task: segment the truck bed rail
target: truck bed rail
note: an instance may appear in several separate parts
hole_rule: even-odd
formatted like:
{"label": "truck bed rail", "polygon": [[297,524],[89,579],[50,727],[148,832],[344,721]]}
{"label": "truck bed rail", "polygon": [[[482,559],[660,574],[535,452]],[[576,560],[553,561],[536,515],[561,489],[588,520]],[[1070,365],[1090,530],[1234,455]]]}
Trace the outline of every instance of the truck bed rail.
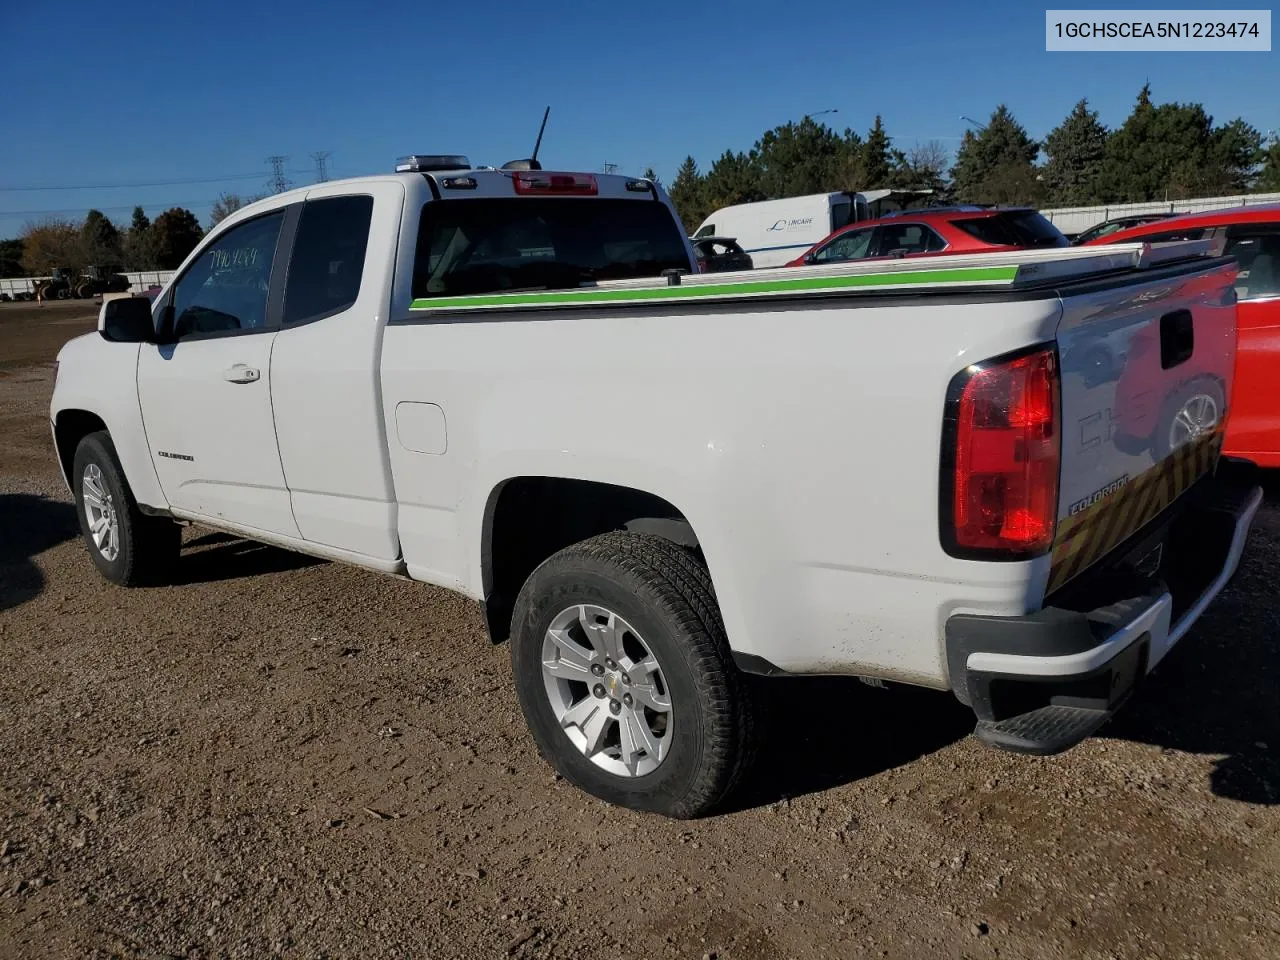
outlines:
{"label": "truck bed rail", "polygon": [[843,263],[597,282],[573,288],[506,291],[499,293],[414,299],[411,308],[414,314],[482,310],[527,310],[652,303],[767,299],[772,297],[911,290],[1025,289],[1155,267],[1185,260],[1212,257],[1220,253],[1213,240],[1118,244],[1100,248],[1069,248],[952,255]]}

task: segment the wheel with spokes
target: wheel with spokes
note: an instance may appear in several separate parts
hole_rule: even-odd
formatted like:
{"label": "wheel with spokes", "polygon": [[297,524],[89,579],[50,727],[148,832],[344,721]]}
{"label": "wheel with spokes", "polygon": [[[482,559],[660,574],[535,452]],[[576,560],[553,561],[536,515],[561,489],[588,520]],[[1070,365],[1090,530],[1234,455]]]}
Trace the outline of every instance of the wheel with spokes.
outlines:
{"label": "wheel with spokes", "polygon": [[177,557],[180,545],[180,528],[172,520],[142,514],[127,483],[109,434],[102,431],[87,435],[76,449],[71,476],[82,535],[95,566],[109,580],[120,585],[133,586],[157,581]]}
{"label": "wheel with spokes", "polygon": [[565,779],[607,802],[681,818],[697,817],[710,811],[731,792],[748,762],[752,722],[749,688],[733,663],[708,573],[685,549],[658,536],[616,533],[603,535],[566,548],[538,566],[519,593],[512,625],[511,653],[519,701],[541,753]]}

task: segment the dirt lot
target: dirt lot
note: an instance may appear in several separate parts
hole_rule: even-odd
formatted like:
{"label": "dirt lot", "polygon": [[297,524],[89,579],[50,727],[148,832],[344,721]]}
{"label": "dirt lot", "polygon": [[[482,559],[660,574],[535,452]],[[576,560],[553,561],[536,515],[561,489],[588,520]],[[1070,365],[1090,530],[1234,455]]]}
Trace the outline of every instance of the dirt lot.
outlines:
{"label": "dirt lot", "polygon": [[92,327],[91,305],[0,305],[0,859],[0,957],[702,958],[757,960],[828,957],[1280,958],[1280,485],[1274,482],[1238,579],[1104,735],[1054,759],[1029,759],[988,751],[968,736],[973,723],[948,695],[871,689],[853,681],[772,681],[764,757],[734,811],[685,824],[608,808],[558,781],[536,755],[517,708],[505,648],[487,644],[476,606],[445,592],[192,530],[172,587],[126,592],[98,578],[78,539],[75,516],[52,459],[47,420],[52,358],[62,341]]}

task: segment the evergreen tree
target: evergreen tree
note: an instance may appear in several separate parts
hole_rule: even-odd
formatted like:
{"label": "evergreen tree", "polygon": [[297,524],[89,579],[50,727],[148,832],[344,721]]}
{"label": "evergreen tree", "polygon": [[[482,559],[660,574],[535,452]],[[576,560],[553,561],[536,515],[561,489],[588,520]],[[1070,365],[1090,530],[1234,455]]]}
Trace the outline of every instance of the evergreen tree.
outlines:
{"label": "evergreen tree", "polygon": [[126,270],[150,270],[156,268],[154,242],[150,221],[141,206],[135,206],[132,214],[131,225],[124,237],[122,243],[123,262]]}
{"label": "evergreen tree", "polygon": [[1099,181],[1106,153],[1107,131],[1099,121],[1097,112],[1089,110],[1087,100],[1081,99],[1061,124],[1047,135],[1044,146],[1048,159],[1043,169],[1043,180],[1047,201],[1056,205],[1086,205],[1097,202]]}
{"label": "evergreen tree", "polygon": [[1100,189],[1104,201],[1138,202],[1239,193],[1248,188],[1254,177],[1257,164],[1264,158],[1259,132],[1238,118],[1217,129],[1201,104],[1152,104],[1149,86],[1144,86],[1128,120],[1109,138]]}
{"label": "evergreen tree", "polygon": [[82,248],[82,259],[85,264],[112,266],[121,260],[121,247],[119,231],[104,214],[93,208],[87,214],[80,231],[80,237]]}
{"label": "evergreen tree", "polygon": [[864,164],[864,174],[867,189],[883,188],[889,185],[893,166],[893,156],[890,139],[884,129],[881,116],[877,113],[873,126],[869,132],[863,146]]}
{"label": "evergreen tree", "polygon": [[1041,146],[1031,138],[1002,103],[993,113],[986,127],[976,136],[969,131],[965,132],[952,173],[956,195],[963,201],[982,203],[1032,203],[1037,201],[1042,188],[1034,165]]}
{"label": "evergreen tree", "polygon": [[203,235],[198,220],[192,212],[183,208],[172,208],[159,215],[149,231],[153,237],[156,263],[159,269],[166,270],[176,269],[199,242]]}
{"label": "evergreen tree", "polygon": [[681,165],[668,192],[687,233],[693,233],[709,211],[704,200],[703,180],[693,156],[687,156]]}
{"label": "evergreen tree", "polygon": [[827,183],[827,188],[832,191],[847,190],[854,191],[867,189],[869,185],[866,170],[864,143],[860,135],[851,129],[846,128],[843,135],[833,167],[831,180]]}
{"label": "evergreen tree", "polygon": [[1263,154],[1262,166],[1253,188],[1259,192],[1280,192],[1280,137],[1273,136]]}
{"label": "evergreen tree", "polygon": [[726,206],[757,201],[769,198],[762,188],[759,168],[752,156],[727,150],[712,166],[702,181],[702,197],[706,207],[704,216]]}
{"label": "evergreen tree", "polygon": [[751,192],[759,193],[761,198],[779,198],[823,192],[829,189],[837,168],[842,150],[841,138],[830,128],[806,116],[798,123],[788,123],[767,131],[756,143],[745,159],[747,165],[755,171],[756,181]]}

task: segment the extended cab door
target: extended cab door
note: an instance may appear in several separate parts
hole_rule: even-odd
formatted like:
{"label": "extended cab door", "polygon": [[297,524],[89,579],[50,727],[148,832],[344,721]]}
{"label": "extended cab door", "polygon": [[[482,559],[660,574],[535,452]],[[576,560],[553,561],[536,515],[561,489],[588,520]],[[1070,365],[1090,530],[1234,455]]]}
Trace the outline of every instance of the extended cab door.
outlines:
{"label": "extended cab door", "polygon": [[302,207],[287,273],[281,327],[273,351],[271,392],[285,478],[299,530],[306,540],[387,563],[400,557],[396,508],[381,395],[380,358],[396,262],[405,188],[398,181],[362,183],[357,194],[349,184],[320,185],[309,191]]}
{"label": "extended cab door", "polygon": [[174,343],[142,345],[138,364],[138,390],[144,424],[159,482],[172,509],[240,527],[298,538],[299,532],[292,515],[275,434],[270,394],[272,349],[279,324],[279,304],[284,272],[277,251],[284,244],[296,211],[278,209],[232,227],[207,246],[176,280],[158,306],[162,317],[171,305]]}

